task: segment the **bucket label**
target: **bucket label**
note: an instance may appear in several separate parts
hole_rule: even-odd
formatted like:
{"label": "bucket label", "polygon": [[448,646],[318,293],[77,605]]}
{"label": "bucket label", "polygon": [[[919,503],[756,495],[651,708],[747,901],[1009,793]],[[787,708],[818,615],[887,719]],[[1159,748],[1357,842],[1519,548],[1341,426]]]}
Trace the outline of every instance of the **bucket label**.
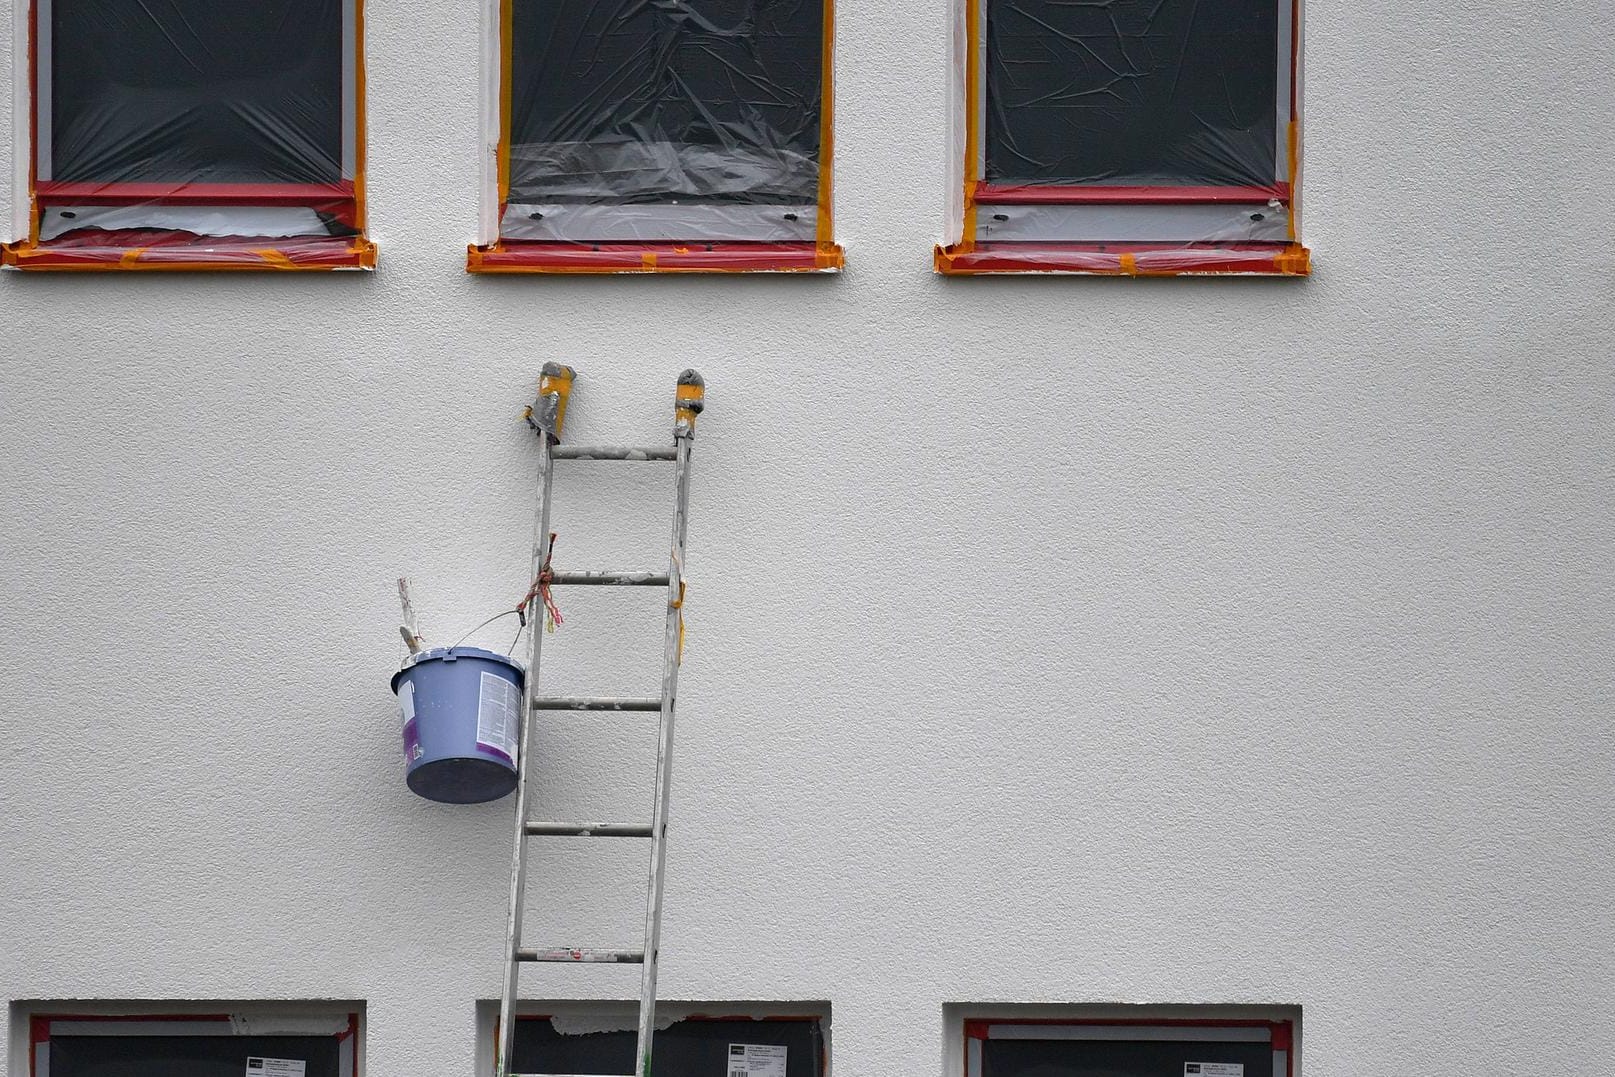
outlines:
{"label": "bucket label", "polygon": [[1244,1067],[1242,1063],[1192,1062],[1186,1062],[1184,1071],[1185,1077],[1243,1077]]}
{"label": "bucket label", "polygon": [[399,689],[398,696],[402,721],[404,748],[404,759],[407,767],[422,756],[423,750],[420,744],[414,704],[414,686],[412,682],[407,682]]}
{"label": "bucket label", "polygon": [[786,1077],[787,1046],[781,1045],[728,1044],[727,1077]]}
{"label": "bucket label", "polygon": [[262,1057],[248,1057],[246,1065],[246,1077],[304,1077],[306,1068],[305,1060],[296,1060]]}
{"label": "bucket label", "polygon": [[520,716],[521,694],[515,684],[493,673],[483,672],[480,678],[480,694],[477,730],[477,745],[504,757],[509,762],[514,764]]}

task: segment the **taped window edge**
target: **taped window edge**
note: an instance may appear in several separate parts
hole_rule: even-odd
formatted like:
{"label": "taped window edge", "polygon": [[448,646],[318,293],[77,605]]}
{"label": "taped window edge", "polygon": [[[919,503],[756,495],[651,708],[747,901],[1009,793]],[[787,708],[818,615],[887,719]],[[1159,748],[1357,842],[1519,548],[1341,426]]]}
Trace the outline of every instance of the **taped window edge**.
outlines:
{"label": "taped window edge", "polygon": [[[1097,90],[1118,98],[1118,116],[1135,107],[1146,116],[1130,125],[1164,147],[1158,168],[1122,151],[1107,163],[1108,146],[1093,152],[1089,167],[1073,166],[1097,139],[1040,160],[988,121],[1016,103],[992,97],[994,57],[988,45],[1015,38],[1000,27],[1018,17],[1034,30],[1020,37],[1047,51],[1047,38],[1059,28],[1021,8],[1038,6],[1040,0],[953,0],[948,156],[952,172],[943,208],[948,230],[933,250],[933,270],[940,275],[1044,274],[1124,276],[1310,276],[1312,255],[1300,238],[1302,0],[1273,0],[1245,5],[1246,32],[1263,34],[1274,60],[1273,68],[1249,65],[1251,93],[1267,118],[1255,128],[1230,116],[1227,129],[1194,128],[1218,152],[1208,153],[1193,140],[1175,145],[1155,132],[1172,119],[1165,107],[1141,92],[1135,102],[1110,87],[1117,67],[1096,51],[1090,57],[1107,78]],[[1030,106],[1061,98],[1025,81],[1026,63],[1016,62],[1013,82],[999,76],[1000,93],[1026,95]],[[1117,46],[1116,64],[1132,65],[1134,56],[1156,53],[1128,48],[1133,36],[1109,11],[1104,13]],[[1198,58],[1185,50],[1157,75],[1171,74],[1176,91],[1179,71]],[[1099,16],[1066,6],[1061,13],[1073,19]],[[1159,32],[1153,14],[1137,36]],[[1250,151],[1243,161],[1229,148],[1238,144]],[[1098,122],[1121,122],[1101,109]],[[1191,28],[1198,7],[1185,7]],[[998,145],[997,168],[988,144]]]}
{"label": "taped window edge", "polygon": [[695,243],[646,243],[502,242],[486,248],[475,244],[468,246],[466,270],[474,275],[519,274],[770,273],[836,273],[844,268],[845,256],[840,245],[747,243],[743,242]]}
{"label": "taped window edge", "polygon": [[1131,277],[1230,276],[1307,277],[1311,272],[1311,250],[1299,244],[1145,244],[977,243],[936,245],[933,256],[933,269],[943,276],[1030,275],[1123,276]]}
{"label": "taped window edge", "polygon": [[[172,1041],[229,1041],[232,1053],[244,1047],[257,1047],[264,1055],[243,1051],[237,1058],[286,1057],[305,1063],[308,1070],[338,1077],[356,1077],[362,1066],[362,1011],[326,1012],[302,1011],[295,1003],[286,1009],[256,1009],[250,1013],[218,1013],[183,1008],[151,1014],[143,1003],[120,1004],[116,1008],[126,1012],[75,1012],[76,1003],[62,1003],[61,1008],[27,1014],[27,1073],[36,1077],[65,1067],[69,1072],[101,1068],[99,1055],[111,1055],[139,1072],[171,1071],[177,1063]],[[299,1053],[313,1043],[329,1048],[322,1060]],[[193,1060],[200,1064],[217,1061],[217,1053],[203,1048],[204,1056]],[[162,1041],[162,1048],[141,1051],[139,1044]],[[76,1058],[61,1056],[70,1044]]]}
{"label": "taped window edge", "polygon": [[[595,130],[623,103],[614,99],[598,102],[591,122],[554,122],[528,114],[521,139],[511,131],[531,93],[519,93],[514,0],[482,0],[484,173],[478,241],[467,248],[468,274],[837,273],[845,267],[845,253],[834,237],[833,207],[835,0],[816,1],[817,26],[796,36],[817,41],[817,85],[801,92],[807,124],[790,130],[758,121],[757,141],[717,149],[670,128],[660,140],[637,141]],[[621,167],[589,170],[577,164],[608,155]],[[801,131],[816,129],[816,142],[801,142]],[[540,171],[518,178],[523,163]],[[585,25],[574,37],[587,41],[591,30]],[[803,164],[809,167],[814,184],[806,187]],[[547,94],[538,100],[570,100],[563,95]],[[512,228],[511,211],[523,211]],[[561,65],[529,65],[546,71]],[[614,177],[603,190],[601,176]]]}
{"label": "taped window edge", "polygon": [[[774,1054],[775,1063],[758,1068],[755,1062],[746,1069],[784,1073],[786,1060],[794,1059],[789,1072],[825,1077],[831,1070],[829,1015],[721,1013],[659,1018],[655,1030],[656,1073],[703,1074],[712,1070],[715,1048],[721,1062],[754,1049]],[[563,1015],[529,1013],[516,1015],[512,1068],[523,1072],[588,1069],[620,1073],[629,1066],[621,1058],[633,1051],[635,1025],[631,1012],[614,1018],[596,1014]],[[499,1020],[495,1016],[490,1029],[497,1037]]]}
{"label": "taped window edge", "polygon": [[191,271],[327,272],[349,270],[368,271],[376,268],[378,247],[365,237],[290,237],[311,241],[300,243],[242,237],[203,237],[181,233],[157,233],[147,244],[20,242],[0,245],[0,266],[8,270],[36,272]]}
{"label": "taped window edge", "polygon": [[[18,136],[20,187],[16,198],[18,239],[0,245],[0,269],[31,271],[296,271],[373,270],[378,249],[367,233],[364,0],[329,0],[324,33],[312,37],[306,27],[277,26],[278,39],[247,26],[225,26],[219,33],[269,40],[285,90],[304,102],[304,112],[285,113],[274,96],[233,101],[231,113],[245,118],[221,143],[231,152],[217,155],[191,137],[172,137],[151,151],[146,138],[164,119],[128,110],[133,119],[106,134],[74,116],[97,116],[94,90],[117,94],[119,65],[171,66],[181,59],[203,75],[191,89],[194,95],[217,97],[206,67],[236,53],[191,24],[189,10],[145,10],[152,48],[120,31],[116,49],[96,50],[87,47],[112,26],[84,2],[55,13],[52,0],[19,0],[16,19],[21,56],[16,82],[16,115],[28,117]],[[64,50],[63,20],[77,17],[86,47]],[[67,94],[60,91],[63,65],[92,65]],[[306,110],[309,79],[325,83],[324,110]],[[63,123],[82,127],[65,159],[57,153]],[[174,16],[183,21],[187,35],[168,34],[161,21]],[[193,38],[208,50],[193,61],[181,46]]]}

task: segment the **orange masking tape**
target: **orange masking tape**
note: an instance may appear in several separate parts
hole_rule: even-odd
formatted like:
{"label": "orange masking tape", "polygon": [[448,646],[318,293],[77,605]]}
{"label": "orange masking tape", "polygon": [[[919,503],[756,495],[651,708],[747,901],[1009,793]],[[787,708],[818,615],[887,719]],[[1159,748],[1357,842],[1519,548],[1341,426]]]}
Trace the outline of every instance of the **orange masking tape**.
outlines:
{"label": "orange masking tape", "polygon": [[563,407],[568,399],[573,381],[569,374],[543,374],[540,379],[539,390],[539,395],[556,395]]}
{"label": "orange masking tape", "polygon": [[367,269],[375,269],[377,261],[377,248],[375,243],[363,237],[357,237],[351,250],[356,257],[358,266]]}
{"label": "orange masking tape", "polygon": [[356,5],[355,24],[355,69],[356,75],[355,98],[355,174],[353,178],[354,187],[356,227],[362,232],[367,228],[366,203],[366,86],[364,54],[364,0],[355,0]]}
{"label": "orange masking tape", "polygon": [[500,0],[500,130],[497,161],[497,195],[499,212],[502,216],[509,195],[510,177],[510,152],[513,92],[513,0]]}
{"label": "orange masking tape", "polygon": [[684,647],[685,631],[685,623],[683,613],[683,608],[688,582],[681,579],[678,599],[671,604],[671,608],[679,610],[678,645],[677,661],[681,666]]}
{"label": "orange masking tape", "polygon": [[552,432],[558,436],[563,427],[573,381],[572,373],[564,371],[556,374],[542,373],[539,384],[539,396],[552,396],[556,397],[555,428]]}
{"label": "orange masking tape", "polygon": [[[27,15],[27,31],[28,37],[27,58],[29,86],[29,148],[39,146],[39,110],[37,106],[39,75],[39,12],[37,3],[29,3]],[[37,165],[37,154],[30,152],[28,166],[29,230],[27,241],[30,246],[39,242],[41,217],[37,197],[38,170]]]}
{"label": "orange masking tape", "polygon": [[298,267],[285,253],[275,249],[260,249],[253,252],[268,264],[278,269],[294,269]]}
{"label": "orange masking tape", "polygon": [[1288,238],[1292,241],[1297,240],[1298,226],[1297,222],[1299,197],[1297,189],[1299,137],[1299,120],[1292,119],[1288,125],[1287,137],[1288,153],[1288,181],[1290,196],[1288,220]]}
{"label": "orange masking tape", "polygon": [[1292,244],[1289,248],[1274,257],[1274,265],[1276,270],[1284,274],[1302,276],[1310,275],[1310,253],[1309,249],[1298,244]]}
{"label": "orange masking tape", "polygon": [[965,253],[975,248],[978,214],[975,192],[977,181],[968,179],[964,185],[964,209],[961,233],[957,243],[952,246]]}
{"label": "orange masking tape", "polygon": [[816,240],[821,246],[833,243],[833,194],[832,190],[834,133],[833,118],[834,96],[834,0],[823,0],[823,9],[821,53],[822,79],[820,144],[819,151],[819,181],[816,232]]}
{"label": "orange masking tape", "polygon": [[678,422],[694,424],[700,409],[699,405],[704,399],[704,386],[700,384],[678,384],[675,393],[675,417]]}
{"label": "orange masking tape", "polygon": [[976,209],[975,198],[976,186],[980,179],[978,161],[982,135],[982,117],[978,102],[980,94],[980,78],[979,63],[981,48],[979,28],[981,8],[981,0],[966,0],[965,69],[966,116],[964,177],[964,207],[962,233],[957,244],[959,251],[968,252],[974,248],[976,236]]}

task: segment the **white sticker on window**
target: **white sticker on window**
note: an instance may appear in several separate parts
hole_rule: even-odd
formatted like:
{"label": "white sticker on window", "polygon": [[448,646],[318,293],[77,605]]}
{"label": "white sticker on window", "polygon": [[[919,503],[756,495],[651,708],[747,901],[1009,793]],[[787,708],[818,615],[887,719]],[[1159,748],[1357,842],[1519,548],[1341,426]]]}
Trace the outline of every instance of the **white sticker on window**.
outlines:
{"label": "white sticker on window", "polygon": [[514,764],[520,711],[521,695],[515,684],[493,673],[483,672],[481,676],[477,734],[477,746],[489,748]]}
{"label": "white sticker on window", "polygon": [[248,1057],[246,1065],[246,1077],[305,1077],[306,1061],[263,1057]]}
{"label": "white sticker on window", "polygon": [[787,1046],[779,1045],[729,1044],[727,1077],[786,1077]]}
{"label": "white sticker on window", "polygon": [[1184,1077],[1244,1077],[1244,1067],[1242,1063],[1186,1062],[1184,1068]]}

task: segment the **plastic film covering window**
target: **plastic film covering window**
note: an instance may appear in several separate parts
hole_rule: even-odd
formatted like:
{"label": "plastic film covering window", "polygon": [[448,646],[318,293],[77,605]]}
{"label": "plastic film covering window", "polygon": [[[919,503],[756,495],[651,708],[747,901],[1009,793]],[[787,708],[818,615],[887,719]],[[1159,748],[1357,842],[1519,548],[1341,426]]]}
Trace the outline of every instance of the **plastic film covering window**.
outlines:
{"label": "plastic film covering window", "polygon": [[825,16],[823,0],[513,0],[511,9],[508,195],[500,230],[502,239],[621,242],[672,240],[789,243],[815,240],[821,180],[820,164]]}
{"label": "plastic film covering window", "polygon": [[341,1077],[340,1044],[333,1036],[178,1036],[56,1035],[50,1039],[49,1070],[52,1077],[236,1077],[265,1070],[248,1066],[249,1058],[294,1060],[304,1077]]}
{"label": "plastic film covering window", "polygon": [[1243,1074],[1252,1077],[1269,1077],[1276,1072],[1271,1044],[1234,1042],[1209,1036],[1204,1040],[1072,1040],[988,1039],[982,1042],[981,1077],[1153,1077],[1204,1074]]}
{"label": "plastic film covering window", "polygon": [[[754,1073],[767,1072],[778,1077],[820,1077],[825,1072],[826,1054],[823,1028],[818,1020],[789,1018],[759,1020],[739,1019],[687,1019],[656,1030],[653,1045],[656,1077],[715,1077],[744,1068]],[[524,1018],[517,1022],[512,1053],[515,1073],[615,1074],[633,1071],[635,1031],[561,1032],[551,1019]],[[768,1050],[766,1067],[736,1063],[731,1060],[748,1046]]]}
{"label": "plastic film covering window", "polygon": [[176,267],[192,247],[194,268],[335,268],[373,265],[374,250],[364,238],[359,170],[359,0],[34,0],[35,39],[41,46],[34,73],[35,142],[33,217],[30,237],[5,249],[5,263],[26,268]]}
{"label": "plastic film covering window", "polygon": [[47,0],[52,24],[51,90],[52,180],[106,183],[338,183],[343,177],[344,0]]}
{"label": "plastic film covering window", "polygon": [[1275,180],[1280,18],[1275,0],[985,0],[986,71],[985,180],[998,184],[1213,185],[1271,185]]}

